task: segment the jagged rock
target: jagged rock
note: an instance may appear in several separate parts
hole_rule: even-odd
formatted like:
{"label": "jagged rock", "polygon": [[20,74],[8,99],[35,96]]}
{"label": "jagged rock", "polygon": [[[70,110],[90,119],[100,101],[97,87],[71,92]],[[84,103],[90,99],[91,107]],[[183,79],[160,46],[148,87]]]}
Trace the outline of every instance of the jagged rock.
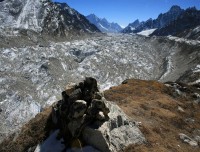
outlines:
{"label": "jagged rock", "polygon": [[101,100],[104,95],[102,94],[104,93],[96,92],[94,96],[95,99]]}
{"label": "jagged rock", "polygon": [[187,143],[192,146],[198,146],[198,143],[194,140],[188,136],[182,133],[181,134],[180,132],[179,137],[183,142]]}
{"label": "jagged rock", "polygon": [[130,120],[122,111],[118,106],[110,102],[106,101],[102,93],[100,93],[97,85],[97,81],[93,78],[88,77],[77,85],[68,85],[66,91],[62,92],[63,99],[53,106],[52,111],[52,118],[54,123],[60,131],[59,136],[64,139],[66,146],[71,140],[78,139],[83,140],[86,144],[90,145],[99,150],[104,152],[109,151],[120,151],[130,144],[138,143],[142,143],[146,140],[138,128],[135,122]]}
{"label": "jagged rock", "polygon": [[66,86],[65,91],[67,95],[70,95],[75,89],[76,84],[74,83],[70,83]]}
{"label": "jagged rock", "polygon": [[70,117],[74,119],[77,118],[82,117],[87,109],[87,103],[83,100],[78,100],[74,102],[70,108],[69,114],[69,118]]}
{"label": "jagged rock", "polygon": [[178,107],[178,111],[184,113],[185,112],[183,108],[179,106]]}
{"label": "jagged rock", "polygon": [[117,151],[121,151],[127,146],[130,144],[140,144],[146,141],[143,135],[135,124],[135,122],[129,119],[126,115],[118,106],[113,103],[107,101],[106,103],[106,107],[108,107],[110,111],[111,112],[107,115],[109,116],[109,120],[106,121],[93,126],[86,126],[82,134],[83,134],[83,138],[87,143],[88,144],[104,152]]}

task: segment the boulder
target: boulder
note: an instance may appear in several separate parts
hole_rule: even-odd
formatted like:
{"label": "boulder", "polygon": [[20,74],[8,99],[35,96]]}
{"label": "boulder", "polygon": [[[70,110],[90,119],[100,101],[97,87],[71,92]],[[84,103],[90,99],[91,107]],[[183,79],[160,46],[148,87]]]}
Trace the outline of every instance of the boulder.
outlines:
{"label": "boulder", "polygon": [[198,143],[194,140],[188,136],[182,133],[181,134],[180,132],[179,137],[183,142],[187,143],[191,146],[198,146]]}
{"label": "boulder", "polygon": [[82,136],[83,134],[83,139],[87,144],[92,146],[99,150],[104,152],[108,152],[113,151],[111,152],[119,151],[123,151],[123,149],[127,146],[131,144],[140,144],[145,142],[145,139],[143,135],[139,129],[134,121],[130,120],[126,114],[115,104],[111,102],[106,101],[105,103],[108,108],[110,111],[109,115],[108,113],[109,118],[107,121],[101,122],[96,122],[95,124],[87,126],[83,129]]}
{"label": "boulder", "polygon": [[70,83],[66,86],[65,91],[67,95],[70,95],[75,89],[76,84],[74,83]]}
{"label": "boulder", "polygon": [[83,100],[77,100],[71,105],[69,113],[69,117],[75,119],[80,117],[84,117],[83,116],[87,109],[87,103]]}

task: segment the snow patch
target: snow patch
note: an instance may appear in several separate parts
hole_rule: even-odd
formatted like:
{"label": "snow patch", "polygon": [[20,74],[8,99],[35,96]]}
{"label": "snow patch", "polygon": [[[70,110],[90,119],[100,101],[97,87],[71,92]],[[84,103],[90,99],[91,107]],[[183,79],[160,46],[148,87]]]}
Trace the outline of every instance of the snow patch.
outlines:
{"label": "snow patch", "polygon": [[153,33],[156,29],[148,29],[150,30],[145,30],[138,33],[137,34],[139,35],[148,36]]}
{"label": "snow patch", "polygon": [[196,73],[200,72],[200,65],[197,65],[193,72]]}
{"label": "snow patch", "polygon": [[171,36],[166,36],[169,38],[167,39],[173,40],[177,42],[181,42],[182,43],[183,42],[190,45],[200,45],[200,41],[198,40],[191,40],[183,38],[181,38],[173,36],[169,35]]}
{"label": "snow patch", "polygon": [[56,139],[57,133],[58,135],[59,130],[57,130],[53,132],[42,144],[37,146],[34,152],[100,152],[91,146],[87,146],[80,149],[81,148],[73,148],[65,150],[67,151],[62,151],[65,149],[65,145],[61,142],[63,142],[63,139],[59,140]]}

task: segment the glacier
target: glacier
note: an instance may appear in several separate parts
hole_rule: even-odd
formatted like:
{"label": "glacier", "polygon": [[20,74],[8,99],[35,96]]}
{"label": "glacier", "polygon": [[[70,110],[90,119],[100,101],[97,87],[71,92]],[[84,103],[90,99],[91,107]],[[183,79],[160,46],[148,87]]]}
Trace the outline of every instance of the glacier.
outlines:
{"label": "glacier", "polygon": [[[5,123],[0,124],[0,140],[11,133],[15,132],[18,129],[25,123],[54,102],[61,99],[60,93],[68,83],[80,81],[86,77],[94,77],[99,83],[100,90],[108,89],[113,86],[118,85],[123,81],[130,78],[149,80],[159,80],[163,82],[168,81],[174,81],[178,79],[180,75],[189,69],[195,69],[197,64],[199,55],[198,51],[200,46],[193,43],[190,43],[170,37],[161,38],[157,37],[148,37],[131,34],[106,34],[108,35],[95,36],[77,40],[58,42],[49,42],[47,46],[35,45],[29,45],[18,47],[0,47],[0,121]],[[184,46],[187,46],[188,50],[194,50],[188,55]]]}

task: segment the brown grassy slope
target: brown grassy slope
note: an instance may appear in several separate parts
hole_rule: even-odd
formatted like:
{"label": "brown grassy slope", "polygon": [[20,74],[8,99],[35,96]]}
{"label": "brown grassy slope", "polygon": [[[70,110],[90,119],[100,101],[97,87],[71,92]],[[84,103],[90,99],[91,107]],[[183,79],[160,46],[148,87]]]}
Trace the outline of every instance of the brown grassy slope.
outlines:
{"label": "brown grassy slope", "polygon": [[48,136],[50,128],[52,127],[51,124],[50,113],[51,115],[51,108],[50,108],[48,109],[47,109],[43,112],[39,114],[25,125],[22,128],[20,132],[18,137],[14,138],[14,135],[3,141],[0,145],[0,152],[27,152],[30,147],[34,147],[35,146],[42,141]]}
{"label": "brown grassy slope", "polygon": [[[105,91],[105,96],[107,100],[113,101],[117,103],[124,111],[128,115],[138,121],[142,123],[141,130],[144,134],[148,141],[146,145],[130,145],[125,151],[129,152],[133,151],[142,152],[148,152],[146,151],[155,152],[195,152],[200,151],[200,147],[192,147],[187,144],[182,142],[179,138],[178,133],[184,133],[191,137],[195,129],[200,129],[200,106],[194,103],[190,100],[182,98],[174,98],[169,95],[173,92],[163,84],[155,81],[150,81],[136,80],[132,79],[127,81],[126,83],[116,87],[113,87],[109,90]],[[185,118],[192,118],[196,121],[192,123],[187,122]],[[180,106],[185,110],[183,112],[178,111],[178,106]]]}

